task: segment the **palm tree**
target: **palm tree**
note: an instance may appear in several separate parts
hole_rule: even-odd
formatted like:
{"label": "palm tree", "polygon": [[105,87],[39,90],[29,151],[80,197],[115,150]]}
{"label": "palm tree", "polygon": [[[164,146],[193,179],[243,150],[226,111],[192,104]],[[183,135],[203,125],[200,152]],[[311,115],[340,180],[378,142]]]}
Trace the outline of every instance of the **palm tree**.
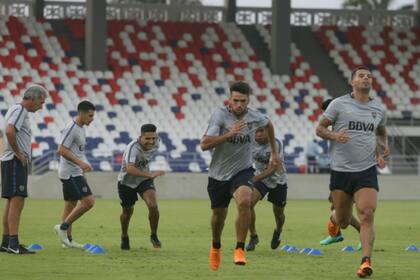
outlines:
{"label": "palm tree", "polygon": [[[343,8],[347,8],[375,10],[388,10],[390,6],[394,0],[345,0],[343,3]],[[406,5],[404,6],[399,8],[399,9],[408,10],[412,10],[414,9],[414,5]]]}

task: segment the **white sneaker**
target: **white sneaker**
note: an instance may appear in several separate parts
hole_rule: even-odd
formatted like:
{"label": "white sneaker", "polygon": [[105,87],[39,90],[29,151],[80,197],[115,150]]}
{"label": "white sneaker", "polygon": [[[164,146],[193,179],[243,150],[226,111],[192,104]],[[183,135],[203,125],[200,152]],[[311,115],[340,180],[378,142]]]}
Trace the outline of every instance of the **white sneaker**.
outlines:
{"label": "white sneaker", "polygon": [[67,231],[65,230],[61,230],[60,228],[60,224],[56,225],[55,224],[54,229],[55,231],[62,243],[68,247],[71,247],[71,244],[67,236]]}
{"label": "white sneaker", "polygon": [[73,248],[80,249],[84,249],[84,245],[76,242],[74,241],[70,241],[70,245],[69,243],[70,246],[67,245],[63,243],[62,246],[62,248],[66,249]]}

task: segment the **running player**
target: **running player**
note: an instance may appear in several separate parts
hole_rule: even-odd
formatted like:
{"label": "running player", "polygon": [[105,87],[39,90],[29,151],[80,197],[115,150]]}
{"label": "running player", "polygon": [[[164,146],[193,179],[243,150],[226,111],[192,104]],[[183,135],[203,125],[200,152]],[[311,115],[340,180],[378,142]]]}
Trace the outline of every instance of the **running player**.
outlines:
{"label": "running player", "polygon": [[264,198],[268,192],[268,199],[272,204],[276,227],[273,233],[271,241],[271,247],[273,250],[278,248],[281,241],[280,237],[285,220],[284,210],[285,208],[287,197],[287,179],[286,170],[283,157],[283,147],[281,141],[276,138],[277,149],[281,162],[280,166],[276,168],[269,163],[269,161],[271,154],[271,148],[269,144],[267,129],[265,126],[257,129],[255,137],[256,143],[254,143],[252,154],[255,168],[256,168],[256,174],[253,179],[254,190],[252,196],[251,219],[249,231],[250,231],[250,240],[246,248],[249,251],[253,251],[259,240],[256,230],[255,225],[256,218],[255,213],[255,206],[258,201]]}
{"label": "running player", "polygon": [[245,265],[246,261],[244,248],[247,232],[249,228],[251,213],[252,182],[253,174],[251,149],[255,136],[256,128],[268,126],[268,135],[270,146],[273,152],[271,156],[272,164],[277,167],[279,160],[274,135],[274,129],[268,118],[257,111],[246,107],[249,103],[249,96],[251,89],[247,83],[240,81],[231,85],[230,90],[229,105],[215,110],[210,118],[208,127],[201,141],[201,150],[212,150],[212,158],[209,169],[209,176],[207,190],[210,198],[212,211],[211,223],[212,233],[212,242],[209,259],[210,269],[215,270],[220,268],[221,254],[221,235],[228,210],[228,206],[232,197],[234,198],[238,211],[236,222],[236,237],[237,243],[234,252],[234,264],[239,265]]}
{"label": "running player", "polygon": [[123,161],[120,172],[118,176],[118,191],[121,203],[122,211],[120,218],[122,234],[121,235],[121,250],[130,250],[130,245],[128,231],[130,220],[134,210],[134,206],[138,198],[138,194],[143,199],[149,211],[148,215],[151,233],[150,240],[154,248],[161,248],[162,245],[157,235],[157,231],[159,219],[159,212],[156,197],[154,182],[154,178],[164,175],[164,171],[158,171],[150,172],[149,163],[153,158],[157,151],[158,147],[157,129],[155,125],[151,124],[146,124],[141,127],[141,134],[138,138],[129,143],[124,152],[123,157]]}
{"label": "running player", "polygon": [[85,156],[85,149],[86,139],[84,126],[88,126],[93,121],[96,108],[90,101],[83,101],[78,104],[77,109],[78,113],[75,119],[68,122],[62,132],[60,144],[58,150],[60,156],[60,160],[58,172],[58,176],[62,183],[64,203],[64,209],[62,218],[63,223],[53,226],[64,248],[83,248],[83,245],[74,241],[72,237],[72,224],[93,207],[95,201],[90,188],[83,173],[91,172],[92,168]]}
{"label": "running player", "polygon": [[[316,130],[318,136],[331,141],[331,168],[330,187],[335,211],[332,222],[341,228],[346,228],[350,223],[352,215],[352,209],[354,200],[360,222],[360,238],[362,245],[362,257],[361,264],[357,272],[358,277],[369,277],[373,272],[371,261],[374,239],[374,213],[376,209],[378,186],[376,164],[377,166],[377,144],[382,148],[381,155],[386,156],[390,153],[387,142],[385,125],[386,121],[386,111],[383,105],[368,96],[372,85],[372,75],[369,69],[363,65],[352,71],[350,81],[353,91],[332,101],[330,105],[325,112]],[[327,129],[332,124],[332,130]]]}
{"label": "running player", "polygon": [[5,118],[6,128],[5,126],[4,151],[0,156],[1,168],[2,197],[7,199],[3,214],[3,236],[0,251],[16,254],[33,254],[34,252],[30,251],[20,244],[18,237],[20,218],[24,205],[24,201],[27,196],[28,170],[28,165],[31,159],[31,140],[32,135],[28,112],[33,113],[41,109],[47,97],[47,90],[39,85],[33,85],[24,90],[22,102],[11,107],[7,112]]}

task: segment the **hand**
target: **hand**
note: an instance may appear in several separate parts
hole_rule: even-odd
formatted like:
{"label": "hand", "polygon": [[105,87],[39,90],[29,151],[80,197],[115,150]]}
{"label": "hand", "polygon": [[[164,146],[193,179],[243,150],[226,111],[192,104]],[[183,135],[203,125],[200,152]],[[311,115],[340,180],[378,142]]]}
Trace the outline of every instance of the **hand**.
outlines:
{"label": "hand", "polygon": [[23,166],[26,166],[28,163],[28,159],[25,153],[21,152],[17,153],[19,154],[15,154],[16,157],[18,157],[16,158],[20,160]]}
{"label": "hand", "polygon": [[382,150],[382,156],[383,158],[387,158],[390,154],[390,149],[388,145],[381,142],[379,142],[377,143],[378,147]]}
{"label": "hand", "polygon": [[151,173],[151,178],[153,179],[160,176],[162,176],[166,173],[163,171],[155,171]]}
{"label": "hand", "polygon": [[281,163],[281,161],[279,155],[276,153],[272,153],[270,158],[269,165],[270,166],[271,166],[275,169],[277,170]]}
{"label": "hand", "polygon": [[335,133],[334,140],[339,143],[343,144],[347,143],[350,138],[348,131],[345,129]]}
{"label": "hand", "polygon": [[84,172],[88,172],[92,171],[92,168],[90,164],[82,161],[79,165],[79,166],[83,171]]}
{"label": "hand", "polygon": [[235,123],[231,128],[229,131],[229,133],[233,136],[234,136],[241,133],[241,130],[246,127],[246,123],[243,119],[236,122]]}
{"label": "hand", "polygon": [[382,169],[386,167],[386,161],[382,155],[378,154],[377,153],[376,158],[377,164],[380,169]]}

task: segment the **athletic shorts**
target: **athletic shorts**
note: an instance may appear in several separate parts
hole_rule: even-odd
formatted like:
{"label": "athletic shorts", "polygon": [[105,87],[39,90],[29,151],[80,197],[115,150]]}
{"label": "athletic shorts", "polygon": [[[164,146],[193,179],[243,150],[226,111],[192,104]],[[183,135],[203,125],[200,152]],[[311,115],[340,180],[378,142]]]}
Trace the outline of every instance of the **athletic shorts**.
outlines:
{"label": "athletic shorts", "polygon": [[64,200],[67,201],[77,201],[87,196],[92,195],[91,189],[90,188],[84,176],[76,176],[74,177],[72,176],[68,179],[60,179],[62,183],[63,195]]}
{"label": "athletic shorts", "polygon": [[226,181],[222,181],[216,180],[210,177],[208,179],[208,184],[207,189],[211,203],[211,209],[220,208],[227,208],[234,193],[238,187],[243,186],[247,186],[252,188],[252,179],[254,175],[254,168],[250,167],[239,172],[233,176],[230,180]]}
{"label": "athletic shorts", "polygon": [[23,166],[20,160],[15,157],[13,159],[6,161],[1,161],[1,173],[2,195],[3,198],[11,198],[17,196],[24,197],[28,196],[27,190],[28,174],[28,166]]}
{"label": "athletic shorts", "polygon": [[134,206],[136,202],[138,199],[138,195],[143,198],[143,196],[144,192],[150,189],[156,190],[155,189],[153,179],[149,179],[142,182],[135,188],[130,187],[125,185],[120,182],[118,182],[118,192],[120,200],[120,203],[122,207],[126,208]]}
{"label": "athletic shorts", "polygon": [[260,182],[255,182],[253,185],[256,190],[260,192],[261,196],[261,200],[262,200],[268,192],[268,196],[267,200],[273,204],[278,207],[285,207],[285,206],[287,202],[287,183],[285,184],[278,184],[276,188],[272,189],[267,187],[262,181],[258,181]]}
{"label": "athletic shorts", "polygon": [[342,172],[331,170],[330,183],[330,191],[337,190],[341,190],[348,194],[352,196],[359,190],[362,188],[372,188],[379,191],[377,176],[377,170],[375,165],[365,170],[358,172]]}

